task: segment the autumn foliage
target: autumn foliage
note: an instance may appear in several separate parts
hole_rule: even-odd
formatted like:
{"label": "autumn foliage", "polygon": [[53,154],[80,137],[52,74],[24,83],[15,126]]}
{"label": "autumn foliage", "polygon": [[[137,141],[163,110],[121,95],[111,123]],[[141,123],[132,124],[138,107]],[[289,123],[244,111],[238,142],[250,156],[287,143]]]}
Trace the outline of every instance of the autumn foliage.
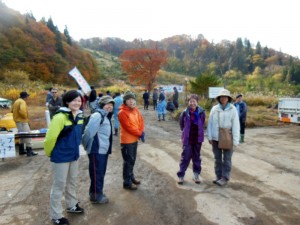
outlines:
{"label": "autumn foliage", "polygon": [[[51,17],[46,23],[45,19],[37,22],[33,15],[29,14],[22,15],[16,11],[8,8],[5,4],[0,1],[0,80],[4,80],[4,73],[7,71],[18,71],[28,73],[30,81],[40,81],[61,84],[74,84],[74,79],[69,76],[68,72],[76,66],[88,81],[96,81],[99,77],[98,69],[95,61],[89,53],[74,43],[72,44],[66,35],[68,32],[61,33],[53,23]],[[48,26],[51,19],[52,27]]]}
{"label": "autumn foliage", "polygon": [[147,90],[152,90],[155,86],[157,78],[158,72],[160,70],[161,66],[165,64],[167,60],[167,52],[163,50],[155,49],[147,49],[131,49],[125,50],[119,58],[121,62],[122,70],[128,74],[129,81],[134,83],[138,85],[144,85]]}

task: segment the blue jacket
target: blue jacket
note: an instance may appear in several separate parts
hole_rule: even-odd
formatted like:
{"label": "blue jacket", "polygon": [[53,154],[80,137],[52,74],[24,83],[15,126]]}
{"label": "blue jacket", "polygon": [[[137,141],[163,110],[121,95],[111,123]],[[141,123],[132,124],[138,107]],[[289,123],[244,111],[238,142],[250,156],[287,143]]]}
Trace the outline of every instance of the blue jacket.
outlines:
{"label": "blue jacket", "polygon": [[[84,133],[82,137],[82,143],[84,148],[87,152],[87,154],[95,153],[98,154],[109,154],[111,153],[112,145],[112,127],[111,122],[108,116],[108,112],[102,109],[96,109],[97,112],[95,112],[92,114],[88,123],[86,126]],[[101,124],[102,116],[104,116],[104,120]]]}
{"label": "blue jacket", "polygon": [[115,103],[113,113],[114,111],[114,116],[118,117],[117,116],[119,115],[117,115],[119,111],[119,107],[123,104],[123,98],[120,96],[118,96],[114,98]]}
{"label": "blue jacket", "polygon": [[70,109],[65,107],[61,107],[54,116],[51,122],[45,138],[44,144],[44,148],[46,155],[50,157],[51,162],[60,163],[71,162],[79,159],[79,146],[81,142],[83,121],[83,116],[82,111],[79,111],[75,119]]}
{"label": "blue jacket", "polygon": [[234,105],[237,109],[239,114],[239,119],[243,122],[247,121],[246,120],[247,114],[247,106],[245,102],[241,101],[242,102],[235,102]]}
{"label": "blue jacket", "polygon": [[[191,120],[189,112],[190,108],[188,107],[181,113],[180,118],[180,128],[182,132],[182,141],[183,145],[188,145],[189,143],[189,137],[191,124]],[[204,140],[204,136],[205,118],[205,112],[203,108],[199,106],[198,105],[196,109],[198,112],[199,117],[198,120],[198,143],[202,143]]]}

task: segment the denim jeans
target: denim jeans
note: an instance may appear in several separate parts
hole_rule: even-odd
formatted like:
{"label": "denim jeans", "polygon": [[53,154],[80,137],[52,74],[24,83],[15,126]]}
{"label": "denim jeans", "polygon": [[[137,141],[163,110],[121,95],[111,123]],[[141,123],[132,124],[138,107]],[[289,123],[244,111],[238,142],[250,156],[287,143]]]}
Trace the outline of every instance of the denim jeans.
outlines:
{"label": "denim jeans", "polygon": [[223,150],[218,148],[218,142],[214,140],[212,144],[215,162],[215,170],[216,178],[219,179],[223,177],[227,179],[228,181],[230,178],[230,174],[232,166],[231,157],[232,159],[233,150]]}

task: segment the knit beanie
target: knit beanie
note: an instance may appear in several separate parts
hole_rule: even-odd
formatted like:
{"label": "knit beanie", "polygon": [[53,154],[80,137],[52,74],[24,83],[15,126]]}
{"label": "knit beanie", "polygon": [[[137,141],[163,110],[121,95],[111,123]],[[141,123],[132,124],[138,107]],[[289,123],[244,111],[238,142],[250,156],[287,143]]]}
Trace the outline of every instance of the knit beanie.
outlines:
{"label": "knit beanie", "polygon": [[124,105],[126,103],[126,99],[127,100],[131,98],[136,99],[135,94],[130,91],[127,91],[124,93],[123,100]]}
{"label": "knit beanie", "polygon": [[99,101],[99,107],[102,109],[106,104],[111,103],[114,105],[115,103],[114,99],[110,96],[108,95],[101,97]]}

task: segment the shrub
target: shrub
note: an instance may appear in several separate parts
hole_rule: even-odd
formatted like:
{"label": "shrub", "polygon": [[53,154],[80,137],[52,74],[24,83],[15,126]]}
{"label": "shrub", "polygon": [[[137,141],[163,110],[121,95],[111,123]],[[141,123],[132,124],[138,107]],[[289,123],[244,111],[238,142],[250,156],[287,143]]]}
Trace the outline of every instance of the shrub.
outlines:
{"label": "shrub", "polygon": [[[29,84],[29,74],[23,71],[17,70],[11,70],[13,71],[8,71],[4,72],[3,82],[14,86],[23,86],[27,84]],[[23,82],[20,82],[21,81]]]}
{"label": "shrub", "polygon": [[274,96],[258,94],[251,94],[247,93],[243,98],[245,102],[246,102],[248,106],[272,106],[278,103],[278,98]]}

